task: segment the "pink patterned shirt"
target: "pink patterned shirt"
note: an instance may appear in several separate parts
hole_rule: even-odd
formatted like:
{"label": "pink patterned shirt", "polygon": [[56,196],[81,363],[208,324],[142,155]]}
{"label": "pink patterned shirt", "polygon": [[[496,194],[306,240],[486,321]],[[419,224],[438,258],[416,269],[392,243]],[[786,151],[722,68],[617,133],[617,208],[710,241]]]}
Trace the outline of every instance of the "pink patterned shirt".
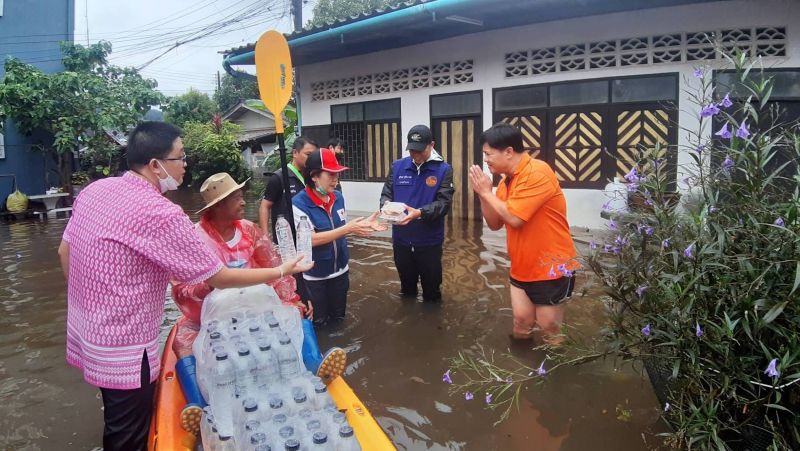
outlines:
{"label": "pink patterned shirt", "polygon": [[198,237],[190,220],[181,208],[163,196],[147,181],[129,172],[120,177],[108,178],[92,183],[83,190],[73,205],[73,214],[62,236],[69,246],[67,337],[67,362],[82,370],[86,381],[99,387],[115,389],[139,389],[143,351],[147,352],[150,368],[150,382],[155,381],[160,370],[159,347],[158,341],[167,287],[170,278],[189,283],[199,283],[220,271],[223,266]]}

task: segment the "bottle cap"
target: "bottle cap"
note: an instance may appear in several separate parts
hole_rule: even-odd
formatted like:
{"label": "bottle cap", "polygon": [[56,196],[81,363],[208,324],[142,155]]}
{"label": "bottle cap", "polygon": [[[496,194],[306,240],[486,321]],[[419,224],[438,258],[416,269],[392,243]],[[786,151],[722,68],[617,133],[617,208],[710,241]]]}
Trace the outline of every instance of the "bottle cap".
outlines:
{"label": "bottle cap", "polygon": [[309,431],[313,431],[320,430],[322,426],[321,422],[320,420],[312,419],[313,420],[307,422],[306,424],[307,428]]}
{"label": "bottle cap", "polygon": [[269,399],[269,404],[272,409],[277,409],[282,407],[283,403],[282,399],[275,397]]}
{"label": "bottle cap", "polygon": [[255,399],[253,398],[248,398],[243,401],[243,406],[245,411],[248,412],[253,412],[257,410],[258,409],[258,405]]}
{"label": "bottle cap", "polygon": [[250,443],[253,445],[257,445],[266,443],[267,439],[266,434],[262,432],[255,432],[257,433],[253,433],[250,437]]}
{"label": "bottle cap", "polygon": [[344,413],[338,411],[332,415],[332,418],[334,422],[338,424],[342,424],[346,421],[346,417]]}
{"label": "bottle cap", "polygon": [[256,420],[248,420],[245,424],[245,429],[248,431],[254,431],[258,429],[261,425],[260,421]]}
{"label": "bottle cap", "polygon": [[242,343],[239,343],[237,347],[237,352],[239,356],[245,356],[250,354],[249,348],[248,348],[246,344]]}
{"label": "bottle cap", "polygon": [[273,416],[272,420],[274,423],[279,425],[287,422],[288,418],[285,414],[278,414],[274,416]]}
{"label": "bottle cap", "polygon": [[294,435],[294,428],[291,426],[284,426],[279,429],[279,435],[284,438],[288,438]]}
{"label": "bottle cap", "polygon": [[339,434],[340,436],[345,438],[352,437],[354,432],[353,431],[352,427],[348,425],[342,425],[339,430]]}
{"label": "bottle cap", "polygon": [[319,431],[320,432],[315,432],[313,435],[313,440],[314,444],[323,444],[327,442],[327,434],[323,432]]}
{"label": "bottle cap", "polygon": [[209,333],[209,338],[213,340],[216,340],[221,339],[221,333],[217,331],[214,331]]}
{"label": "bottle cap", "polygon": [[298,440],[296,439],[287,439],[285,443],[285,447],[286,451],[298,451],[300,448],[300,444]]}
{"label": "bottle cap", "polygon": [[226,360],[228,359],[228,355],[226,351],[222,350],[222,351],[216,353],[216,360],[219,361]]}
{"label": "bottle cap", "polygon": [[258,348],[262,351],[266,351],[271,349],[271,344],[269,340],[265,337],[263,337],[258,339],[257,344]]}
{"label": "bottle cap", "polygon": [[254,451],[272,451],[272,448],[267,444],[260,444],[254,448]]}
{"label": "bottle cap", "polygon": [[282,333],[279,337],[279,340],[280,344],[285,345],[291,343],[291,338],[286,333]]}

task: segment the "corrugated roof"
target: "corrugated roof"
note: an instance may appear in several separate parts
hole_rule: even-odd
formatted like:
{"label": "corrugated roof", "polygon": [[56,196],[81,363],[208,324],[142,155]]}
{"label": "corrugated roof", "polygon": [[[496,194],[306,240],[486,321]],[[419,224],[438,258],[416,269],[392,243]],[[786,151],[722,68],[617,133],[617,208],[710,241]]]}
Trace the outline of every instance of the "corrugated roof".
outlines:
{"label": "corrugated roof", "polygon": [[[284,35],[288,41],[300,37],[317,33],[332,28],[367,19],[389,13],[397,10],[406,8],[420,4],[432,2],[436,0],[409,0],[398,5],[385,8],[376,9],[359,14],[342,18],[332,22],[321,25],[309,27],[305,27],[301,30],[295,31]],[[224,55],[233,54],[238,54],[249,51],[255,50],[255,42],[244,45],[219,52]]]}

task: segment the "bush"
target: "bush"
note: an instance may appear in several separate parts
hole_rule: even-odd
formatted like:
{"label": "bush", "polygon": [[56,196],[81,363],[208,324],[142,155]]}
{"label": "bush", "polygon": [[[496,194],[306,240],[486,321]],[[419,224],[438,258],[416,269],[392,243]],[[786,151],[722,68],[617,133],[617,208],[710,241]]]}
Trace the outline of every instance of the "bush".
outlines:
{"label": "bush", "polygon": [[250,172],[242,155],[237,138],[241,128],[235,124],[219,120],[216,116],[215,121],[207,123],[193,122],[187,122],[184,129],[184,144],[187,156],[187,171],[191,173],[191,184],[199,187],[206,178],[216,173],[223,172],[229,173],[238,183],[250,177]]}
{"label": "bush", "polygon": [[[596,274],[607,294],[607,324],[602,337],[593,343],[573,341],[565,350],[549,349],[550,368],[605,356],[644,361],[663,406],[659,410],[674,430],[666,436],[669,445],[680,448],[719,449],[800,449],[800,339],[797,332],[800,327],[800,190],[800,131],[796,123],[780,123],[775,105],[769,103],[773,84],[742,54],[728,58],[738,73],[738,82],[749,94],[746,99],[733,103],[727,95],[713,98],[710,73],[695,71],[701,87],[691,95],[701,113],[700,129],[691,133],[693,164],[682,169],[688,187],[680,204],[692,204],[693,208],[676,207],[662,149],[644,149],[637,164],[626,177],[630,193],[643,197],[648,208],[637,209],[611,222],[605,242],[593,244],[585,262]],[[475,365],[479,359],[463,355],[453,361],[453,370],[467,373],[459,389],[493,382],[487,373],[523,383],[537,378],[518,376],[529,369],[502,371],[490,365]]]}

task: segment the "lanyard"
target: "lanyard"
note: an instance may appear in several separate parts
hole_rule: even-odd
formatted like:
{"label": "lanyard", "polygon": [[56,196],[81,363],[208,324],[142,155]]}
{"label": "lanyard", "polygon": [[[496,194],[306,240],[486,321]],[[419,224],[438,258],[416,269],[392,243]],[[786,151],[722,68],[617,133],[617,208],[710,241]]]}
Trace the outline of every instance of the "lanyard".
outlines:
{"label": "lanyard", "polygon": [[304,179],[298,170],[294,166],[292,163],[288,163],[287,166],[303,184],[305,187],[305,183]]}

